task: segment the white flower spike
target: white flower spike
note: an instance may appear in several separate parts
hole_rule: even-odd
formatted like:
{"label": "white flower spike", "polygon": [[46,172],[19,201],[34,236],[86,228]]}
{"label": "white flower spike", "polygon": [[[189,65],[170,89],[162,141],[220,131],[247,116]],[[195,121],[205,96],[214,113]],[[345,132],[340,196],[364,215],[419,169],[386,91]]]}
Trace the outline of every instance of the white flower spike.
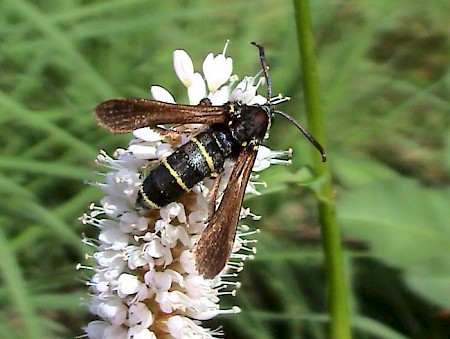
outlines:
{"label": "white flower spike", "polygon": [[[255,251],[251,238],[257,231],[250,231],[244,226],[238,226],[236,237],[230,261],[222,272],[212,279],[206,279],[197,272],[192,250],[206,226],[209,214],[208,193],[212,188],[212,180],[205,180],[197,185],[178,202],[173,202],[158,210],[146,211],[136,205],[136,201],[144,174],[188,140],[186,137],[166,138],[156,130],[146,127],[135,131],[127,149],[117,149],[114,159],[102,151],[97,158],[97,163],[104,166],[107,172],[99,183],[94,184],[106,193],[99,206],[91,205],[91,212],[80,218],[83,223],[97,227],[100,231],[98,239],[83,239],[95,249],[93,257],[97,265],[89,269],[95,273],[87,284],[91,291],[90,311],[101,319],[90,322],[84,329],[88,338],[150,338],[218,338],[224,336],[220,330],[212,330],[202,326],[201,321],[221,314],[237,313],[241,310],[236,305],[230,309],[220,309],[219,302],[221,295],[233,295],[240,284],[228,281],[242,270],[244,260],[253,258]],[[190,104],[198,104],[202,98],[208,97],[214,105],[220,105],[236,98],[244,103],[255,102],[257,86],[253,78],[247,78],[233,91],[236,76],[231,77],[232,69],[232,59],[225,56],[228,41],[222,53],[215,57],[209,53],[203,65],[204,78],[194,71],[192,60],[184,50],[175,50],[173,60],[176,74],[187,88]],[[274,152],[262,147],[256,161],[257,169],[261,170],[275,163],[285,164],[288,160],[275,160],[279,157],[286,158],[289,154],[282,152]],[[151,94],[155,100],[176,103],[171,94],[160,86],[151,86]],[[232,170],[232,166],[225,166],[218,194],[220,198]],[[248,210],[242,209],[241,217],[249,216],[258,219]],[[249,182],[248,191],[257,194],[254,183]],[[172,130],[181,132],[185,131],[185,126],[180,126]],[[204,77],[208,85],[207,93]]]}

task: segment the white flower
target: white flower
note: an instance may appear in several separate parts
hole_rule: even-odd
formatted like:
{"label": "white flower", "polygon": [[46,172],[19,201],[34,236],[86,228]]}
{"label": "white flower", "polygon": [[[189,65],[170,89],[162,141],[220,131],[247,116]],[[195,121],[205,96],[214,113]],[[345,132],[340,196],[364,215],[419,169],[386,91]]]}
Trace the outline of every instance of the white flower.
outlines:
{"label": "white flower", "polygon": [[217,338],[213,334],[201,327],[191,320],[187,318],[176,315],[168,319],[167,328],[168,326],[169,334],[174,338],[184,338],[188,339],[201,338],[207,339],[212,338]]}
{"label": "white flower", "polygon": [[264,170],[270,166],[274,164],[287,165],[291,164],[292,149],[285,151],[274,151],[264,146],[260,146],[258,152],[256,160],[253,169],[254,172],[258,172]]}
{"label": "white flower", "polygon": [[226,49],[228,45],[228,40],[222,53],[214,57],[214,53],[209,53],[205,59],[203,63],[203,72],[208,85],[209,92],[215,92],[230,79],[232,73],[233,65],[232,58],[225,56]]}
{"label": "white flower", "polygon": [[[236,239],[230,261],[224,270],[228,275],[220,274],[213,279],[206,279],[197,272],[192,250],[196,242],[205,228],[209,215],[208,193],[213,182],[207,179],[198,184],[178,202],[171,203],[158,210],[147,211],[136,205],[138,192],[148,169],[158,165],[159,161],[169,155],[182,144],[189,141],[190,136],[187,132],[175,139],[166,138],[155,130],[146,127],[135,131],[127,149],[118,149],[112,158],[102,151],[97,158],[97,163],[105,167],[107,172],[99,183],[95,183],[106,195],[100,202],[99,206],[91,205],[91,211],[80,219],[83,223],[97,227],[100,232],[97,240],[83,239],[96,250],[92,257],[96,264],[92,269],[94,273],[88,284],[92,293],[90,311],[102,320],[89,323],[84,329],[89,338],[132,338],[136,339],[173,338],[218,338],[223,332],[202,327],[200,321],[212,318],[219,314],[240,313],[238,306],[223,310],[219,306],[220,297],[227,294],[234,295],[239,283],[228,280],[242,270],[244,260],[252,258],[255,252],[254,241],[247,239],[257,233],[242,226],[238,227]],[[239,101],[245,104],[265,103],[266,99],[256,92],[262,81],[256,77],[246,77],[236,87],[237,77],[231,75],[233,65],[231,57],[225,57],[226,45],[222,53],[216,56],[209,53],[203,63],[203,76],[195,71],[191,58],[184,50],[176,50],[172,56],[176,74],[187,89],[190,104],[197,104],[206,97],[210,99],[213,105],[221,105],[229,101]],[[275,163],[287,164],[289,160],[278,159],[290,157],[290,152],[275,152],[260,146],[254,169],[261,170]],[[166,89],[153,85],[150,89],[153,99],[170,103],[176,103],[173,97]],[[231,162],[227,160],[220,184],[218,198],[222,195],[233,167]],[[242,209],[241,217],[259,218],[247,209]],[[249,182],[247,192],[258,194],[255,182]],[[178,131],[187,131],[187,126],[179,126]],[[191,131],[198,127],[188,125]]]}
{"label": "white flower", "polygon": [[[133,304],[129,307],[128,313],[128,320],[131,326],[141,326],[143,330],[148,328],[152,325],[153,321],[153,316],[151,312],[145,304],[143,303],[138,302]],[[142,330],[138,331],[141,332]]]}
{"label": "white flower", "polygon": [[139,300],[144,300],[147,295],[147,288],[145,284],[141,282],[137,276],[130,274],[124,273],[119,276],[117,283],[117,295],[121,298],[123,298],[130,295],[134,295],[139,296]]}
{"label": "white flower", "polygon": [[222,105],[230,101],[230,93],[231,87],[229,86],[222,86],[218,91],[212,92],[208,95],[208,97],[214,105]]}
{"label": "white flower", "polygon": [[197,105],[202,99],[206,97],[206,86],[202,76],[198,73],[194,73],[194,74],[191,80],[190,86],[188,87],[188,91],[189,103],[192,105]]}
{"label": "white flower", "polygon": [[239,101],[250,105],[255,104],[263,104],[267,102],[267,98],[257,94],[257,90],[259,86],[260,86],[262,82],[261,78],[256,79],[255,77],[249,77],[247,76],[237,85],[231,93],[229,100],[232,101]]}
{"label": "white flower", "polygon": [[86,326],[85,331],[88,337],[92,339],[101,339],[110,338],[123,339],[127,339],[128,332],[126,328],[119,326],[112,325],[108,322],[104,321],[92,321]]}
{"label": "white flower", "polygon": [[[175,103],[175,100],[169,91],[168,91],[164,88],[160,86],[151,86],[150,91],[153,98],[155,100],[168,103]],[[192,77],[191,75],[190,78]]]}
{"label": "white flower", "polygon": [[180,80],[186,87],[191,87],[192,79],[194,75],[194,68],[193,63],[191,59],[187,53],[183,50],[175,50],[173,54],[173,64],[175,72],[177,76]]}
{"label": "white flower", "polygon": [[112,295],[108,298],[99,298],[93,299],[90,309],[92,313],[97,315],[108,321],[113,325],[117,326],[121,325],[125,322],[127,315],[128,308],[123,304],[122,300],[118,297]]}

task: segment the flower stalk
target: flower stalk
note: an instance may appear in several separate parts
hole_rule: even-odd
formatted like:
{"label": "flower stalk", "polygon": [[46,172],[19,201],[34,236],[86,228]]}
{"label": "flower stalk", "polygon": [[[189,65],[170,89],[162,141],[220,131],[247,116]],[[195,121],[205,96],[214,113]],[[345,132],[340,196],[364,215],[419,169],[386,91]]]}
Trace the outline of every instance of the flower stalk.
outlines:
{"label": "flower stalk", "polygon": [[[336,219],[336,207],[334,199],[329,162],[323,164],[320,158],[314,154],[313,165],[316,175],[322,178],[320,187],[316,191],[319,201],[319,212],[325,257],[325,263],[329,285],[328,290],[328,302],[331,320],[329,337],[335,339],[344,339],[351,338],[348,289],[344,267],[340,230]],[[315,53],[315,44],[308,0],[294,0],[295,16],[299,49],[301,58],[301,65],[304,78],[304,85],[306,112],[311,133],[319,140],[326,149],[325,128],[320,94],[318,74]]]}

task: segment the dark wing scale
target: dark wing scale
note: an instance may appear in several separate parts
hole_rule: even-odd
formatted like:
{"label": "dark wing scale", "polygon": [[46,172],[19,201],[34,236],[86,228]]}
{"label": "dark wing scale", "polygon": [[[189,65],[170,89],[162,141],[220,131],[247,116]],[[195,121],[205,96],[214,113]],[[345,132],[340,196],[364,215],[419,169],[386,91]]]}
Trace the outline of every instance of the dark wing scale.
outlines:
{"label": "dark wing scale", "polygon": [[201,235],[193,250],[196,261],[197,270],[207,279],[212,279],[224,268],[231,254],[235,237],[237,225],[239,220],[240,211],[245,191],[256,158],[257,150],[243,150],[237,159],[220,204],[216,212],[212,215],[208,225]]}
{"label": "dark wing scale", "polygon": [[229,105],[219,106],[210,106],[203,104],[196,106],[173,104],[156,101],[140,98],[124,98],[104,101],[93,110],[99,124],[103,127],[114,133],[124,133],[129,132],[138,128],[150,126],[153,127],[160,124],[178,124],[199,123],[203,124],[224,123],[229,117]]}

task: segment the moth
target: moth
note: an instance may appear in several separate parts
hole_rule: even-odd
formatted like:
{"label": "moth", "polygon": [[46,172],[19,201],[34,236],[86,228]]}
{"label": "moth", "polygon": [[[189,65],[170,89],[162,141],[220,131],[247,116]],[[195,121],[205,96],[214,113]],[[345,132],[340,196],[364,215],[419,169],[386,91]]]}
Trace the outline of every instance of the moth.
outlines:
{"label": "moth", "polygon": [[272,98],[271,78],[263,46],[252,42],[259,50],[259,55],[268,90],[268,101],[264,104],[247,105],[240,102],[229,102],[220,106],[213,106],[208,99],[204,99],[197,106],[167,103],[141,98],[123,98],[107,100],[96,107],[94,112],[99,124],[113,133],[125,133],[143,127],[153,127],[164,124],[175,124],[179,125],[197,123],[206,125],[204,130],[191,137],[189,141],[177,149],[150,172],[143,182],[136,202],[146,209],[158,209],[178,199],[185,193],[190,191],[196,184],[209,177],[216,178],[213,187],[218,187],[226,159],[234,162],[230,177],[218,207],[216,208],[216,194],[210,194],[210,217],[206,228],[193,248],[197,270],[206,278],[214,278],[225,266],[231,254],[244,195],[256,158],[258,149],[270,127],[271,121],[275,114],[283,116],[296,126],[317,149],[321,153],[322,161],[326,160],[325,150],[302,126],[286,113],[276,110]]}

